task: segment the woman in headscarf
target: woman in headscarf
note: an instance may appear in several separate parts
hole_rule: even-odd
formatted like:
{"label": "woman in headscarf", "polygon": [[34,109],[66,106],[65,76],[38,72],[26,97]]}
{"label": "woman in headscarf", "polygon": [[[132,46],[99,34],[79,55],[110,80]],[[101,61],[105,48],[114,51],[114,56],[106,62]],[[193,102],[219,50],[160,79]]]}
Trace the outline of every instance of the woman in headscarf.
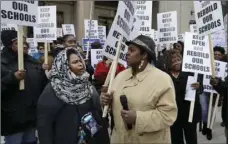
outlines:
{"label": "woman in headscarf", "polygon": [[[128,50],[126,58],[127,63],[130,67],[117,75],[113,83],[113,87],[112,88],[113,92],[109,94],[105,92],[105,89],[103,89],[101,95],[101,99],[102,105],[111,105],[111,109],[113,113],[114,121],[114,127],[111,138],[111,143],[115,144],[119,143],[124,144],[130,144],[134,143],[139,144],[151,143],[149,144],[162,143],[170,143],[170,127],[176,119],[177,113],[177,109],[175,99],[175,93],[172,80],[171,80],[170,76],[163,72],[158,69],[151,64],[156,58],[155,53],[155,44],[153,40],[147,36],[141,35],[132,41],[125,42],[128,46]],[[120,100],[120,95],[126,96],[128,103],[129,110],[123,110]],[[126,125],[132,126],[132,129],[128,129]]]}
{"label": "woman in headscarf", "polygon": [[84,141],[88,144],[108,144],[108,134],[106,129],[102,122],[101,113],[101,109],[99,101],[99,96],[95,89],[89,81],[89,74],[85,70],[86,68],[83,59],[76,49],[72,48],[67,48],[59,53],[54,60],[50,74],[50,83],[46,87],[39,99],[37,112],[38,116],[38,126],[37,124],[39,138],[41,144],[83,144]]}
{"label": "woman in headscarf", "polygon": [[[173,125],[171,127],[171,134],[172,144],[184,144],[184,138],[185,136],[186,143],[189,144],[197,144],[197,123],[200,121],[201,117],[201,108],[199,98],[199,93],[200,95],[203,91],[203,85],[202,83],[203,79],[203,75],[198,75],[198,78],[196,83],[192,83],[191,87],[196,90],[195,104],[194,109],[193,119],[192,123],[189,123],[188,120],[190,108],[190,101],[186,101],[185,99],[186,89],[188,78],[190,76],[194,76],[194,73],[190,73],[184,72],[181,71],[182,57],[179,51],[173,50],[169,50],[168,52],[167,50],[166,61],[166,70],[172,79],[174,84],[176,97],[176,101],[178,109],[178,112],[177,119]],[[183,135],[184,132],[184,137]]]}

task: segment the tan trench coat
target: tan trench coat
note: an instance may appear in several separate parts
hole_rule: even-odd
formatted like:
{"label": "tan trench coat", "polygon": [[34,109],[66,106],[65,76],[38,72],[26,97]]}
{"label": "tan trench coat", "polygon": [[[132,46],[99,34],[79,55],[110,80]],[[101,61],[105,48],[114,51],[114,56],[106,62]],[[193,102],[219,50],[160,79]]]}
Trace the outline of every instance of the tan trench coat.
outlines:
{"label": "tan trench coat", "polygon": [[[170,127],[176,119],[177,115],[177,108],[175,98],[175,92],[173,84],[171,78],[167,74],[148,64],[145,70],[134,77],[132,76],[131,69],[128,69],[122,72],[115,78],[113,86],[114,94],[113,98],[112,109],[114,117],[114,122],[115,124],[111,138],[111,143],[114,144],[133,144],[131,143],[140,144],[164,144],[171,143],[170,132]],[[121,116],[121,111],[122,107],[120,101],[120,95],[126,95],[128,102],[129,109],[135,110],[137,114],[136,122],[132,130],[126,130],[125,125]]]}

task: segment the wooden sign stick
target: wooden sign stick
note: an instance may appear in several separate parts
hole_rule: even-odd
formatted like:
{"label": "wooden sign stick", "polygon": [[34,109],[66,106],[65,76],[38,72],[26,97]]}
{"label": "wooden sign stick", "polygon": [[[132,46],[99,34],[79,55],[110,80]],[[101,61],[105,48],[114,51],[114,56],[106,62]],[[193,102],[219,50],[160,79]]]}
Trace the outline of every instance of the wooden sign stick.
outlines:
{"label": "wooden sign stick", "polygon": [[90,58],[89,57],[90,43],[90,38],[91,26],[92,16],[93,12],[93,8],[94,6],[92,2],[91,1],[90,14],[90,22],[89,31],[89,35],[88,46],[86,54],[86,59]]}
{"label": "wooden sign stick", "polygon": [[[113,66],[111,66],[110,78],[110,82],[108,88],[108,93],[110,94],[113,82],[116,72],[116,68],[117,66],[120,53],[122,40],[123,38],[123,37],[121,34],[119,41],[118,40],[118,45],[115,57],[112,63],[113,63]],[[104,108],[102,117],[105,118],[107,115],[109,107],[107,104]]]}
{"label": "wooden sign stick", "polygon": [[[18,33],[17,37],[18,43],[18,70],[24,70],[24,45],[23,30],[23,26],[18,25]],[[19,84],[19,88],[20,90],[24,90],[25,88],[24,80],[25,79],[21,80]]]}
{"label": "wooden sign stick", "polygon": [[[44,54],[44,64],[48,64],[48,42],[46,40],[44,47],[44,51],[45,49]],[[45,72],[48,72],[48,70],[45,70]]]}
{"label": "wooden sign stick", "polygon": [[213,112],[212,117],[211,124],[210,125],[210,129],[212,129],[214,124],[216,114],[217,110],[217,108],[219,100],[220,95],[218,93],[216,99],[216,100]]}
{"label": "wooden sign stick", "polygon": [[[211,38],[211,34],[208,35],[209,42],[210,54],[211,58],[210,56],[211,62],[212,74],[212,78],[215,78],[215,67],[214,56],[214,52]],[[210,128],[211,120],[212,106],[213,97],[213,93],[211,93],[210,96],[209,108],[208,115],[207,128]]]}
{"label": "wooden sign stick", "polygon": [[[192,123],[193,119],[194,109],[195,104],[195,100],[193,101],[191,101],[189,113],[189,117],[188,122],[191,123]],[[198,78],[198,74],[196,73],[195,72],[194,77],[196,77],[197,80]]]}

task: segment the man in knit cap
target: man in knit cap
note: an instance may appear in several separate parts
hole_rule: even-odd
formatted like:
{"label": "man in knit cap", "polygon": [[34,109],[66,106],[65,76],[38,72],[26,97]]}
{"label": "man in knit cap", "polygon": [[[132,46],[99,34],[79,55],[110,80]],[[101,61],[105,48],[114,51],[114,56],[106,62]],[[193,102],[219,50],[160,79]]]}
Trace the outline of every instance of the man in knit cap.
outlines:
{"label": "man in knit cap", "polygon": [[[44,71],[39,63],[35,61],[32,57],[27,54],[28,46],[24,38],[24,70],[18,70],[18,57],[17,53],[18,49],[17,32],[12,30],[6,30],[1,32],[1,40],[4,46],[4,47],[1,53],[1,94],[2,106],[1,115],[2,113],[1,122],[1,132],[2,136],[5,136],[5,144],[36,144],[37,140],[35,136],[36,118],[36,107],[37,101],[41,93],[47,82]],[[19,90],[19,81],[25,79],[25,90]]]}

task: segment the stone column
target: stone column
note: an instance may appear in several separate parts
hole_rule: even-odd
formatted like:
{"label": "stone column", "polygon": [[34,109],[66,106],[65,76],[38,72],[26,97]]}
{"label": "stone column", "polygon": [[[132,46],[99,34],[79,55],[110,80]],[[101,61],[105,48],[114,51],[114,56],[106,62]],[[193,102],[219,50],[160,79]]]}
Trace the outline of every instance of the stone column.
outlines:
{"label": "stone column", "polygon": [[[84,38],[84,19],[89,19],[90,17],[90,9],[92,4],[93,8],[94,11],[94,2],[94,1],[79,1],[75,2],[74,6],[74,10],[75,18],[74,22],[76,34],[77,41],[78,40],[81,44],[82,38]],[[92,14],[92,20],[94,17],[94,12]]]}

